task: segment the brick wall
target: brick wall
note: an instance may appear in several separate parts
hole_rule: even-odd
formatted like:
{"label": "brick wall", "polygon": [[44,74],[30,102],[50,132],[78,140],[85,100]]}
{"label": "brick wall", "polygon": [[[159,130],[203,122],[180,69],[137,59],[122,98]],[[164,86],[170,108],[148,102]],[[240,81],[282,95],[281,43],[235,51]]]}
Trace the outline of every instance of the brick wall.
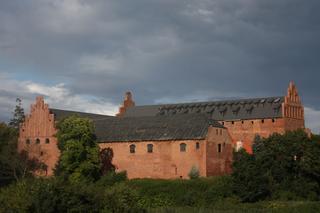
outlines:
{"label": "brick wall", "polygon": [[[220,175],[230,173],[230,164],[232,157],[232,153],[231,140],[226,129],[221,129],[222,133],[220,136],[220,129],[218,128],[219,135],[215,135],[216,128],[210,127],[207,140],[190,140],[168,141],[159,141],[129,142],[105,143],[100,143],[100,148],[112,148],[114,153],[113,163],[116,167],[118,171],[126,170],[129,178],[160,178],[164,179],[181,178],[187,178],[190,171],[193,166],[196,166],[199,170],[201,176],[205,176]],[[227,144],[222,149],[222,153],[218,153],[216,148],[218,144]],[[153,144],[153,152],[148,154],[147,150],[147,144]],[[186,148],[185,152],[180,152],[180,144],[186,144]],[[130,153],[130,145],[135,144],[135,153]]]}
{"label": "brick wall", "polygon": [[44,103],[43,97],[38,97],[35,104],[31,106],[31,112],[26,118],[25,122],[21,125],[20,130],[19,136],[18,151],[26,150],[29,154],[30,158],[37,158],[48,166],[47,171],[41,175],[53,175],[53,169],[59,158],[60,154],[59,150],[57,146],[57,140],[55,136],[56,130],[54,124],[54,116],[49,112],[48,105]]}

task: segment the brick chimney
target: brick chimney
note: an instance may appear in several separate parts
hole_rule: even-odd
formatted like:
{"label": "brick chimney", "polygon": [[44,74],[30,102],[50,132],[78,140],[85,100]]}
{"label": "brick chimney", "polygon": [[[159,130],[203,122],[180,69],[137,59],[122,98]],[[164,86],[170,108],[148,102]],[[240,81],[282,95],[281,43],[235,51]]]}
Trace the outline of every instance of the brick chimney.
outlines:
{"label": "brick chimney", "polygon": [[129,91],[125,93],[124,101],[123,102],[122,106],[119,107],[119,113],[118,113],[115,115],[119,117],[123,116],[127,109],[127,108],[135,106],[135,102],[132,100],[132,96],[131,91],[130,93]]}

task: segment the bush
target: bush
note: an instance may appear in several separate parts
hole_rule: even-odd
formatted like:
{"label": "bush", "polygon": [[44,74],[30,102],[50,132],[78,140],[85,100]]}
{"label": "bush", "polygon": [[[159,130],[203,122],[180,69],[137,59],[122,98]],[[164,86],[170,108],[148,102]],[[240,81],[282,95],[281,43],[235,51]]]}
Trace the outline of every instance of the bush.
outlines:
{"label": "bush", "polygon": [[104,204],[103,211],[106,212],[124,212],[122,213],[131,212],[131,213],[138,212],[145,212],[145,210],[139,206],[139,196],[137,192],[133,189],[129,187],[124,183],[119,183],[108,189],[107,189],[104,195]]}
{"label": "bush", "polygon": [[197,167],[196,166],[192,166],[192,167],[188,175],[190,179],[195,179],[199,178],[199,171]]}
{"label": "bush", "polygon": [[96,185],[102,187],[111,186],[117,183],[126,181],[127,179],[127,172],[125,171],[123,171],[118,173],[114,172],[110,172],[100,178],[96,183]]}

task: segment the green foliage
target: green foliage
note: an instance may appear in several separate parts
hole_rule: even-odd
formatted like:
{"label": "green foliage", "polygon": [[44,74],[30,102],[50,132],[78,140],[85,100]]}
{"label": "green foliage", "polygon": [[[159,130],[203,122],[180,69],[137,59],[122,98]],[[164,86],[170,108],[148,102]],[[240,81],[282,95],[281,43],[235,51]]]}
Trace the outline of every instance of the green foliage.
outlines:
{"label": "green foliage", "polygon": [[126,171],[121,172],[117,173],[113,171],[110,172],[100,178],[96,183],[96,184],[98,187],[102,187],[111,186],[117,183],[127,181],[127,175]]}
{"label": "green foliage", "polygon": [[120,183],[106,190],[104,197],[105,202],[104,203],[104,207],[103,211],[106,212],[133,212],[131,213],[138,212],[146,212],[138,205],[139,197],[138,193],[134,189],[130,188],[124,183]]}
{"label": "green foliage", "polygon": [[320,172],[320,143],[315,141],[311,140],[303,130],[296,130],[298,131],[288,132],[283,135],[278,134],[274,134],[265,139],[257,138],[253,145],[253,153],[251,156],[243,150],[234,154],[233,172],[232,176],[234,181],[234,191],[242,200],[252,202],[268,198],[289,200],[292,199],[318,199],[320,186],[319,178]]}
{"label": "green foliage", "polygon": [[13,112],[13,118],[10,120],[9,125],[11,127],[16,129],[17,130],[19,129],[20,125],[24,120],[25,119],[24,110],[22,106],[22,102],[20,98],[17,98],[16,101],[16,106]]}
{"label": "green foliage", "polygon": [[0,123],[0,186],[3,186],[15,181],[22,179],[26,177],[31,177],[33,172],[38,169],[44,168],[47,166],[35,158],[30,159],[27,151],[18,152],[17,147],[18,137],[18,133],[16,129],[7,125],[3,123]]}
{"label": "green foliage", "polygon": [[195,179],[199,178],[200,174],[198,168],[196,166],[192,166],[192,167],[188,175],[190,179]]}
{"label": "green foliage", "polygon": [[65,119],[58,124],[58,130],[57,137],[59,142],[58,147],[60,148],[61,152],[59,163],[56,169],[55,174],[69,180],[73,183],[80,182],[91,182],[97,180],[100,176],[100,172],[101,164],[99,156],[99,148],[95,140],[94,129],[93,123],[89,119],[73,116]]}
{"label": "green foliage", "polygon": [[225,198],[232,198],[231,178],[226,176],[221,177],[209,178],[202,178],[190,180],[158,180],[142,179],[132,180],[128,182],[129,186],[139,191],[140,198],[139,203],[142,207],[147,208],[154,208],[168,206],[211,206],[216,202]]}

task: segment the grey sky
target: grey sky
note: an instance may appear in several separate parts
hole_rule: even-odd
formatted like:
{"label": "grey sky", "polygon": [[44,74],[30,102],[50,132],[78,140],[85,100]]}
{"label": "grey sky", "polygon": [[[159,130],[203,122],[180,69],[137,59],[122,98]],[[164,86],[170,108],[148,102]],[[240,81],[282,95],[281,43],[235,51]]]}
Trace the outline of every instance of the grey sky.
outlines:
{"label": "grey sky", "polygon": [[215,99],[284,95],[290,80],[295,81],[307,110],[307,125],[319,133],[320,106],[319,91],[320,45],[319,0],[196,0],[89,0],[0,0],[0,118],[4,119],[8,118],[10,109],[14,104],[15,96],[21,96],[26,106],[39,94],[45,95],[49,103],[55,107],[113,114],[127,89],[133,91],[136,104],[144,104]]}

